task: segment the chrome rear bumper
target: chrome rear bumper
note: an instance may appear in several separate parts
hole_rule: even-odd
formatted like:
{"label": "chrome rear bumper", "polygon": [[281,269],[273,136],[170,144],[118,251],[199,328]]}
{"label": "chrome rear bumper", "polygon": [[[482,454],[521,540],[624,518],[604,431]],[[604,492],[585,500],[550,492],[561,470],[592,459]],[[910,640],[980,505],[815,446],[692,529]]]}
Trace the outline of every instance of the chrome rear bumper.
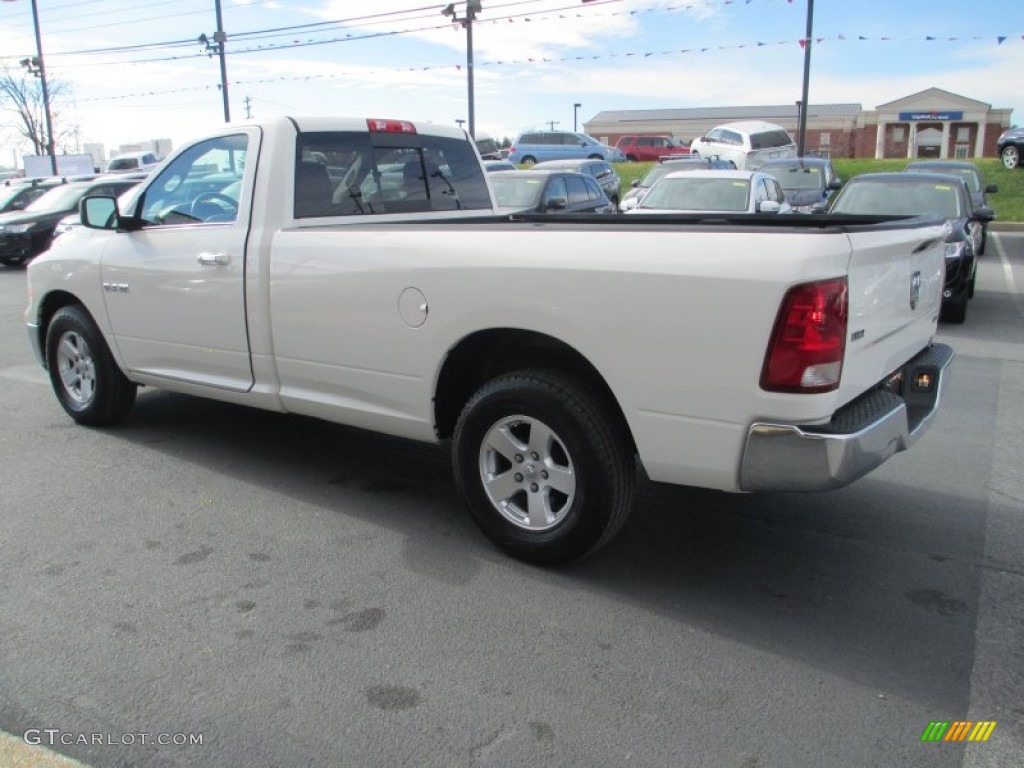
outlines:
{"label": "chrome rear bumper", "polygon": [[[740,471],[740,488],[745,491],[815,491],[839,488],[873,470],[894,454],[910,447],[925,432],[938,408],[953,350],[946,345],[936,344],[921,352],[901,368],[898,388],[876,388],[838,410],[827,425],[800,425],[757,422],[749,428]],[[930,377],[930,386],[924,388],[918,383],[925,377]]]}

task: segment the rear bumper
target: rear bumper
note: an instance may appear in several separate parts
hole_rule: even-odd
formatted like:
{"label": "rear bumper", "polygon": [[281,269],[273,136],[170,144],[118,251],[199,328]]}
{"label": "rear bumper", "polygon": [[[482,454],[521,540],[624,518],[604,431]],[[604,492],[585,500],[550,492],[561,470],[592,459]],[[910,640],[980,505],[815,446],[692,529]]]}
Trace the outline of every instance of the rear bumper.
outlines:
{"label": "rear bumper", "polygon": [[[837,411],[828,424],[809,426],[758,422],[749,427],[740,473],[740,488],[745,491],[815,491],[839,488],[873,470],[894,454],[910,447],[925,432],[938,408],[953,350],[946,345],[936,344],[921,352],[902,367],[895,384],[870,391]],[[931,375],[931,386],[921,390],[914,383],[921,374]]]}

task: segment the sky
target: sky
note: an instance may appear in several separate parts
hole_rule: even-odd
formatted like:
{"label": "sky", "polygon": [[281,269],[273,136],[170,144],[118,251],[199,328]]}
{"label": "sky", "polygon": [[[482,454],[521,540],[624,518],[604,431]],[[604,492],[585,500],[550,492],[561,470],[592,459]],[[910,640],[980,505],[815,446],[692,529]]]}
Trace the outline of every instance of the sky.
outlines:
{"label": "sky", "polygon": [[[570,130],[604,110],[793,104],[801,95],[809,0],[483,0],[473,28],[475,127],[499,139],[544,126]],[[293,114],[334,115],[398,118],[451,124],[468,118],[467,31],[440,12],[447,3],[420,0],[221,0],[230,114],[234,122]],[[103,143],[109,151],[123,144],[166,138],[176,147],[224,124],[218,56],[205,54],[197,38],[217,31],[214,0],[36,0],[47,80],[64,84],[70,96],[54,106],[59,124],[78,127],[66,150],[87,142]],[[856,103],[867,109],[934,87],[1014,111],[1012,123],[1024,123],[1024,1],[1016,0],[820,0],[814,6],[809,98],[811,104]],[[31,0],[1,0],[0,69],[21,73],[20,59],[37,54]],[[18,142],[9,113],[0,113],[0,165],[12,166],[26,146]],[[454,4],[457,18],[465,16],[465,2]]]}

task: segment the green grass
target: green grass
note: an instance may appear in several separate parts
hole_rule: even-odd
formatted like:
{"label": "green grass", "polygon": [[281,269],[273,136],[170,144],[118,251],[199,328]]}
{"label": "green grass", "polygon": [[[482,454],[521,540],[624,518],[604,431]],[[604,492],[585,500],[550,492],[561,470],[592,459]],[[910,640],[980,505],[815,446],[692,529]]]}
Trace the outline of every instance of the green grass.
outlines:
{"label": "green grass", "polygon": [[[989,203],[997,214],[997,222],[1024,222],[1024,169],[1007,170],[998,159],[982,159],[974,161],[979,167],[986,184],[998,184],[999,192],[989,196]],[[840,177],[845,180],[862,173],[893,171],[901,171],[906,165],[908,161],[904,159],[877,160],[873,159],[833,159],[834,164]],[[642,178],[654,163],[636,163],[627,162],[614,164],[622,181],[620,197],[630,188],[632,180]]]}

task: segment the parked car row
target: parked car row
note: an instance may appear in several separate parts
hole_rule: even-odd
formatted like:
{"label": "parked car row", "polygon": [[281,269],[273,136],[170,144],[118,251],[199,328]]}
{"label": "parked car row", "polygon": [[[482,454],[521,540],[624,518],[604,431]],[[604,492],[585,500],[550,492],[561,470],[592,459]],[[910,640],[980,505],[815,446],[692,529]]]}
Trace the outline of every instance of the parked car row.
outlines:
{"label": "parked car row", "polygon": [[[719,125],[687,146],[671,136],[643,134],[622,136],[613,148],[584,133],[552,130],[523,132],[515,139],[506,159],[516,164],[529,165],[549,160],[592,159],[614,162],[629,161],[652,162],[664,159],[689,156],[712,157],[732,162],[735,168],[742,170],[756,170],[765,162],[797,156],[797,147],[792,137],[780,126],[762,121],[741,121]],[[478,139],[478,146],[484,159],[502,159],[488,151],[489,145],[481,145]]]}
{"label": "parked car row", "polygon": [[[620,198],[621,178],[607,159],[590,157],[533,162],[529,171],[518,171],[514,160],[485,160],[500,213],[624,213],[634,215],[689,213],[724,215],[745,214],[931,215],[946,218],[948,225],[942,318],[949,322],[964,323],[969,298],[973,297],[977,258],[985,252],[988,224],[996,217],[986,198],[999,190],[995,184],[986,185],[974,163],[943,160],[910,162],[903,172],[858,174],[844,185],[828,158],[773,157],[760,163],[759,171],[740,167],[736,160],[693,153],[689,156],[666,156]],[[11,267],[23,264],[50,247],[55,237],[78,226],[77,203],[87,195],[122,195],[147,175],[124,173],[78,179],[10,180],[0,185],[0,263]],[[217,221],[237,210],[237,173],[215,172],[182,181],[182,197],[192,202],[187,216],[199,221]],[[767,137],[773,129],[748,123],[742,139],[742,164],[752,164],[752,153],[763,152],[765,145],[782,146],[782,137]],[[715,138],[732,140],[723,129],[695,142],[707,152]],[[580,147],[606,147],[582,141]]]}
{"label": "parked car row", "polygon": [[145,174],[124,174],[101,175],[87,180],[41,180],[36,187],[46,190],[22,209],[16,209],[0,214],[0,263],[6,266],[20,266],[49,248],[61,220],[68,216],[77,214],[79,201],[87,195],[118,195],[136,185],[144,178]]}

